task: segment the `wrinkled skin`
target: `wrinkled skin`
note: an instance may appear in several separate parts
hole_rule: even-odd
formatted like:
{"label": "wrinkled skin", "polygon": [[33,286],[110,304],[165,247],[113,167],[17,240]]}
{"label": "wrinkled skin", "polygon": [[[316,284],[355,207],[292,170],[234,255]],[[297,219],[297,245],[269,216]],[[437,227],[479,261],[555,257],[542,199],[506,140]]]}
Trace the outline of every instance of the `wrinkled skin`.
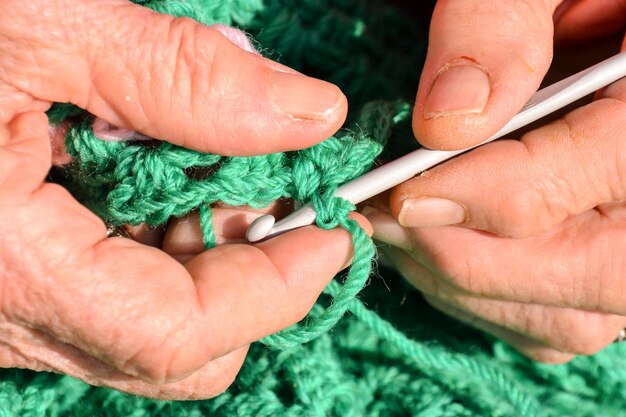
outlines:
{"label": "wrinkled skin", "polygon": [[[520,141],[506,140],[491,143],[445,163],[395,188],[390,194],[371,202],[364,212],[374,227],[374,237],[390,245],[382,250],[403,275],[424,294],[427,301],[444,312],[507,341],[530,358],[552,363],[566,362],[578,354],[593,354],[615,340],[626,324],[626,98],[626,80],[620,80],[597,94],[594,101],[525,133]],[[483,141],[507,122],[537,89],[551,63],[553,42],[575,48],[557,57],[552,67],[572,73],[572,63],[592,65],[587,55],[593,48],[579,49],[583,41],[599,51],[609,42],[604,36],[623,37],[626,26],[626,2],[614,0],[530,1],[440,0],[433,15],[429,51],[417,95],[413,126],[417,137],[425,146],[437,149],[461,148]],[[460,59],[487,72],[492,87],[483,111],[429,113],[429,95],[441,68]],[[405,200],[439,198],[418,218],[401,211]],[[458,203],[442,207],[441,199]],[[449,101],[468,96],[450,94]],[[618,53],[619,43],[609,53]],[[570,55],[570,61],[562,61],[563,55]]]}
{"label": "wrinkled skin", "polygon": [[[249,343],[298,321],[306,314],[323,288],[351,259],[350,236],[344,230],[325,231],[309,226],[254,246],[237,243],[245,227],[258,213],[232,208],[216,208],[216,226],[222,246],[206,252],[197,243],[201,232],[192,217],[175,221],[165,234],[164,251],[151,247],[159,244],[164,231],[131,230],[140,242],[123,238],[106,238],[104,223],[74,200],[64,188],[44,181],[52,162],[65,163],[67,158],[58,146],[53,150],[49,138],[60,134],[49,127],[44,113],[53,102],[73,102],[112,124],[201,151],[232,155],[248,155],[307,147],[331,135],[341,126],[347,111],[346,99],[335,86],[298,75],[295,71],[238,48],[219,32],[189,20],[160,15],[122,0],[4,0],[0,22],[0,366],[53,371],[72,375],[85,381],[151,397],[185,399],[212,397],[229,386],[244,360]],[[326,92],[324,102],[301,104],[294,98],[281,108],[275,80],[288,78],[290,90],[313,88]]]}

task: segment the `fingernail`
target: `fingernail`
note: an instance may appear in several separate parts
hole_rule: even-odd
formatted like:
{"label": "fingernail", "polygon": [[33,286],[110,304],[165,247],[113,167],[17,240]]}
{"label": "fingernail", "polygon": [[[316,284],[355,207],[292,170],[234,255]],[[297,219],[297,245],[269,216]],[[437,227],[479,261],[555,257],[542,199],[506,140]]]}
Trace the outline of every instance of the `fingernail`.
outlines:
{"label": "fingernail", "polygon": [[438,198],[417,198],[413,199],[408,199],[403,201],[398,218],[398,222],[405,227],[422,227],[451,225],[463,223],[467,219],[466,209],[461,205],[450,200]]}
{"label": "fingernail", "polygon": [[365,205],[360,211],[361,214],[369,220],[369,216],[380,212],[381,211],[374,207],[369,205]]}
{"label": "fingernail", "polygon": [[412,246],[410,235],[408,230],[404,228],[398,223],[394,217],[371,206],[366,206],[360,211],[368,220],[372,226],[373,230],[373,238],[380,241],[403,249],[410,250]]}
{"label": "fingernail", "polygon": [[452,66],[445,69],[437,76],[424,106],[424,119],[456,115],[481,113],[486,106],[491,92],[490,79],[486,72],[478,66],[465,64]]}
{"label": "fingernail", "polygon": [[294,118],[312,120],[326,120],[337,110],[345,99],[344,95],[338,87],[330,83],[313,78],[297,74],[293,74],[276,71],[272,75],[272,84],[270,92],[270,100],[283,112]]}

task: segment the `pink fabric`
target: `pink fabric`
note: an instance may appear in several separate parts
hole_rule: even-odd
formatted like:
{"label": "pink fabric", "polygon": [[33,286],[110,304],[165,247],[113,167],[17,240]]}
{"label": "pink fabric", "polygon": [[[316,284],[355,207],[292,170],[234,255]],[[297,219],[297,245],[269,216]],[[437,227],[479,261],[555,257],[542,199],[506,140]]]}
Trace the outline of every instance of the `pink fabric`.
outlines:
{"label": "pink fabric", "polygon": [[115,142],[120,141],[143,140],[151,140],[151,138],[135,131],[129,130],[125,128],[118,127],[100,118],[96,118],[93,123],[92,128],[94,134],[98,139]]}
{"label": "pink fabric", "polygon": [[66,153],[65,146],[65,136],[67,132],[68,128],[66,124],[59,125],[49,125],[49,136],[51,144],[51,161],[53,165],[58,166],[62,166],[69,163],[73,160],[70,155]]}
{"label": "pink fabric", "polygon": [[258,51],[254,47],[250,41],[250,40],[243,31],[221,24],[215,24],[210,27],[218,31],[228,38],[229,40],[242,49],[248,52],[258,54]]}

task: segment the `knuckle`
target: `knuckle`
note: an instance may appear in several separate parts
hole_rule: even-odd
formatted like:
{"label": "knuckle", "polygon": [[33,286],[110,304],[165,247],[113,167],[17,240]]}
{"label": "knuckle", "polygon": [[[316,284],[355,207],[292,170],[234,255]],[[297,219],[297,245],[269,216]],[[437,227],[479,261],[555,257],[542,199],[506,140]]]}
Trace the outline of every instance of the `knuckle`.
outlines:
{"label": "knuckle", "polygon": [[546,231],[565,220],[571,214],[568,207],[572,206],[577,200],[577,189],[570,179],[553,174],[552,175],[546,174],[544,178],[536,183],[535,187],[529,190],[529,200],[534,200],[534,208],[535,212],[532,218],[533,222],[529,229],[533,234],[537,234]]}
{"label": "knuckle", "polygon": [[[402,276],[408,281],[417,289],[426,296],[439,297],[443,292],[441,279],[435,272],[430,270],[423,265],[424,264],[414,259],[407,253],[401,252],[395,254],[392,259],[392,262],[396,267]],[[384,248],[382,253],[385,253]]]}
{"label": "knuckle", "polygon": [[[433,263],[441,273],[444,280],[453,286],[459,288],[472,294],[483,294],[490,291],[492,286],[487,275],[487,268],[484,262],[489,262],[484,255],[471,254],[463,257],[455,256],[445,251],[432,255]],[[435,295],[441,295],[441,285],[435,285],[432,289]],[[435,279],[432,283],[436,283]]]}
{"label": "knuckle", "polygon": [[[525,135],[522,141],[533,155],[540,159],[547,168],[543,176],[551,187],[546,187],[545,194],[546,200],[556,209],[554,215],[563,220],[566,216],[589,210],[598,204],[623,200],[626,195],[626,145],[623,139],[623,132],[626,127],[626,104],[618,99],[604,98],[571,112],[558,121]],[[551,170],[550,166],[555,159],[556,168]],[[556,158],[547,159],[546,156],[556,155]],[[612,120],[611,124],[607,126],[606,120]],[[558,156],[558,152],[563,152],[564,157]],[[546,140],[553,137],[557,140]]]}
{"label": "knuckle", "polygon": [[609,179],[609,185],[611,189],[611,201],[618,201],[626,199],[626,140],[621,140],[616,143],[615,150],[612,155],[608,160],[610,160],[615,168],[611,177],[612,181]]}
{"label": "knuckle", "polygon": [[606,340],[593,337],[594,336],[581,335],[580,339],[576,341],[561,347],[563,350],[579,355],[592,355],[598,352],[604,348],[610,343],[612,342],[615,337],[614,334],[611,340]]}
{"label": "knuckle", "polygon": [[582,254],[579,258],[582,265],[580,269],[584,286],[582,286],[578,304],[592,310],[615,314],[626,314],[626,309],[623,302],[626,291],[626,283],[622,278],[626,270],[626,260],[624,253],[626,242],[623,237],[626,232],[626,224],[618,225],[613,224],[610,230],[595,234],[588,239],[585,245],[581,250]]}
{"label": "knuckle", "polygon": [[183,102],[188,109],[191,123],[186,125],[183,138],[197,138],[198,125],[202,126],[204,146],[209,147],[219,138],[227,136],[231,125],[232,116],[227,113],[227,101],[233,100],[233,95],[239,94],[233,86],[238,78],[239,66],[233,66],[228,63],[237,62],[235,55],[239,53],[238,49],[217,31],[200,25],[188,18],[176,18],[171,22],[170,30],[173,34],[169,37],[175,39],[176,56],[171,64],[171,89],[169,102],[173,104]]}
{"label": "knuckle", "polygon": [[498,217],[493,227],[499,235],[516,239],[530,237],[549,230],[555,225],[566,219],[570,214],[569,208],[576,199],[576,188],[569,179],[557,175],[548,169],[542,168],[543,164],[537,161],[549,153],[529,142],[528,138],[524,138],[520,143],[528,149],[528,159],[533,172],[528,175],[533,180],[526,180],[518,181],[516,186],[510,190],[509,194],[502,197],[497,208]]}
{"label": "knuckle", "polygon": [[169,344],[156,347],[152,345],[148,344],[127,361],[124,367],[125,371],[135,375],[143,381],[151,384],[158,385],[172,382],[180,380],[184,374],[171,366],[173,358],[176,356],[176,350]]}
{"label": "knuckle", "polygon": [[614,121],[616,129],[611,131],[611,139],[602,141],[600,144],[603,158],[607,163],[605,169],[609,191],[609,201],[620,201],[626,199],[626,141],[623,140],[625,135],[622,133],[626,128],[626,82],[622,82],[622,90],[625,90],[620,97],[603,99],[602,102],[606,108],[603,113],[606,118]]}
{"label": "knuckle", "polygon": [[[194,22],[186,18],[176,18],[171,21],[169,28],[169,38],[174,40],[172,44],[174,55],[172,62],[168,63],[171,67],[172,87],[172,92],[188,95],[195,91],[199,94],[208,94],[211,76],[214,72],[216,49],[218,49],[214,40],[208,39],[202,39],[202,33]],[[206,77],[203,82],[195,83],[201,80],[202,76]]]}
{"label": "knuckle", "polygon": [[191,384],[177,384],[177,383],[161,385],[157,396],[159,399],[177,401],[190,401],[203,400],[213,398],[221,394],[232,385],[237,374],[235,371],[232,375],[221,375],[213,377],[211,381],[205,381],[200,379]]}
{"label": "knuckle", "polygon": [[499,8],[502,6],[511,21],[521,24],[528,24],[534,22],[528,22],[529,17],[533,18],[532,21],[544,20],[551,19],[551,14],[544,1],[530,0],[508,0],[510,1],[497,2]]}
{"label": "knuckle", "polygon": [[[168,43],[164,49],[170,50],[172,54],[154,54],[150,51],[151,70],[148,78],[151,78],[151,74],[162,74],[165,79],[165,85],[170,89],[164,95],[162,91],[154,91],[154,89],[163,89],[163,85],[159,83],[152,83],[146,86],[152,89],[151,97],[162,97],[167,103],[158,103],[167,106],[186,106],[191,116],[191,121],[196,120],[196,113],[197,109],[193,101],[193,96],[207,94],[205,86],[210,82],[214,63],[212,56],[214,49],[210,43],[203,49],[198,47],[202,40],[198,39],[197,24],[188,18],[169,18],[167,29],[168,34],[164,41]],[[201,78],[200,72],[206,77],[204,82],[198,82]]]}
{"label": "knuckle", "polygon": [[558,320],[553,322],[554,333],[550,344],[555,348],[568,353],[580,355],[592,355],[598,352],[615,340],[617,333],[610,324],[609,318],[595,313],[580,311],[575,312],[577,313],[563,315],[559,315]]}
{"label": "knuckle", "polygon": [[191,399],[195,399],[197,400],[216,397],[228,389],[234,382],[238,374],[241,365],[231,366],[224,369],[217,375],[213,375],[209,378],[202,378],[200,382],[195,389]]}
{"label": "knuckle", "polygon": [[430,260],[435,269],[440,272],[446,279],[454,284],[462,286],[466,279],[467,272],[466,265],[461,259],[451,256],[444,250],[442,251],[434,252],[430,254]]}
{"label": "knuckle", "polygon": [[[491,34],[507,40],[510,45],[515,47],[509,50],[508,57],[515,56],[524,61],[526,74],[530,67],[537,76],[542,72],[539,68],[548,66],[551,59],[551,46],[553,29],[552,12],[543,1],[529,0],[508,0],[506,1],[497,1],[473,2],[471,7],[476,8],[476,16],[481,16],[481,22],[488,22]],[[460,2],[459,10],[467,13],[467,7]],[[529,37],[534,41],[528,42]]]}
{"label": "knuckle", "polygon": [[439,298],[445,297],[449,295],[449,291],[445,288],[442,282],[435,275],[422,273],[418,278],[411,279],[411,281],[420,291],[429,296]]}
{"label": "knuckle", "polygon": [[243,358],[229,358],[225,361],[218,359],[205,370],[201,370],[192,376],[179,382],[159,386],[158,398],[168,400],[203,400],[216,397],[228,389],[234,382],[243,362]]}
{"label": "knuckle", "polygon": [[499,235],[512,238],[522,238],[529,237],[535,234],[539,228],[540,214],[543,204],[535,189],[531,188],[517,189],[510,196],[504,197],[498,208],[498,226],[494,227]]}
{"label": "knuckle", "polygon": [[443,12],[443,16],[451,18],[457,18],[465,15],[469,12],[481,17],[481,22],[494,22],[500,27],[506,30],[505,34],[511,36],[511,31],[522,32],[527,35],[528,28],[532,26],[539,26],[543,28],[551,28],[552,22],[552,12],[543,1],[527,0],[488,1],[478,2],[460,2],[452,0],[439,1],[436,14]]}
{"label": "knuckle", "polygon": [[[187,333],[187,326],[183,323],[176,326],[169,326],[169,331],[162,328],[159,337],[153,337],[143,341],[140,348],[120,367],[123,371],[136,376],[143,381],[155,385],[167,384],[180,381],[199,369],[207,360],[213,352],[211,351],[200,354],[192,347],[197,345]],[[153,332],[149,333],[152,337]]]}

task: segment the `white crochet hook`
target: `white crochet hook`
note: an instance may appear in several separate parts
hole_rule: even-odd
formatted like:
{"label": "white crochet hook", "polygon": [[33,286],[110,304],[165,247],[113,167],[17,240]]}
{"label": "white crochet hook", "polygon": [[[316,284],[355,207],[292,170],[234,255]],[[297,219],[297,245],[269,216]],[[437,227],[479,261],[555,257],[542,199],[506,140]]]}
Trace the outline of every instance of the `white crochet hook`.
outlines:
{"label": "white crochet hook", "polygon": [[[499,131],[483,142],[465,149],[450,151],[440,151],[421,148],[369,172],[339,187],[335,194],[355,204],[359,203],[399,184],[430,168],[451,158],[499,138],[531,123],[626,76],[626,51],[543,89],[534,94],[526,105]],[[255,242],[280,234],[293,229],[313,224],[317,213],[308,203],[276,223],[274,216],[264,215],[251,223],[246,234],[248,241]]]}

